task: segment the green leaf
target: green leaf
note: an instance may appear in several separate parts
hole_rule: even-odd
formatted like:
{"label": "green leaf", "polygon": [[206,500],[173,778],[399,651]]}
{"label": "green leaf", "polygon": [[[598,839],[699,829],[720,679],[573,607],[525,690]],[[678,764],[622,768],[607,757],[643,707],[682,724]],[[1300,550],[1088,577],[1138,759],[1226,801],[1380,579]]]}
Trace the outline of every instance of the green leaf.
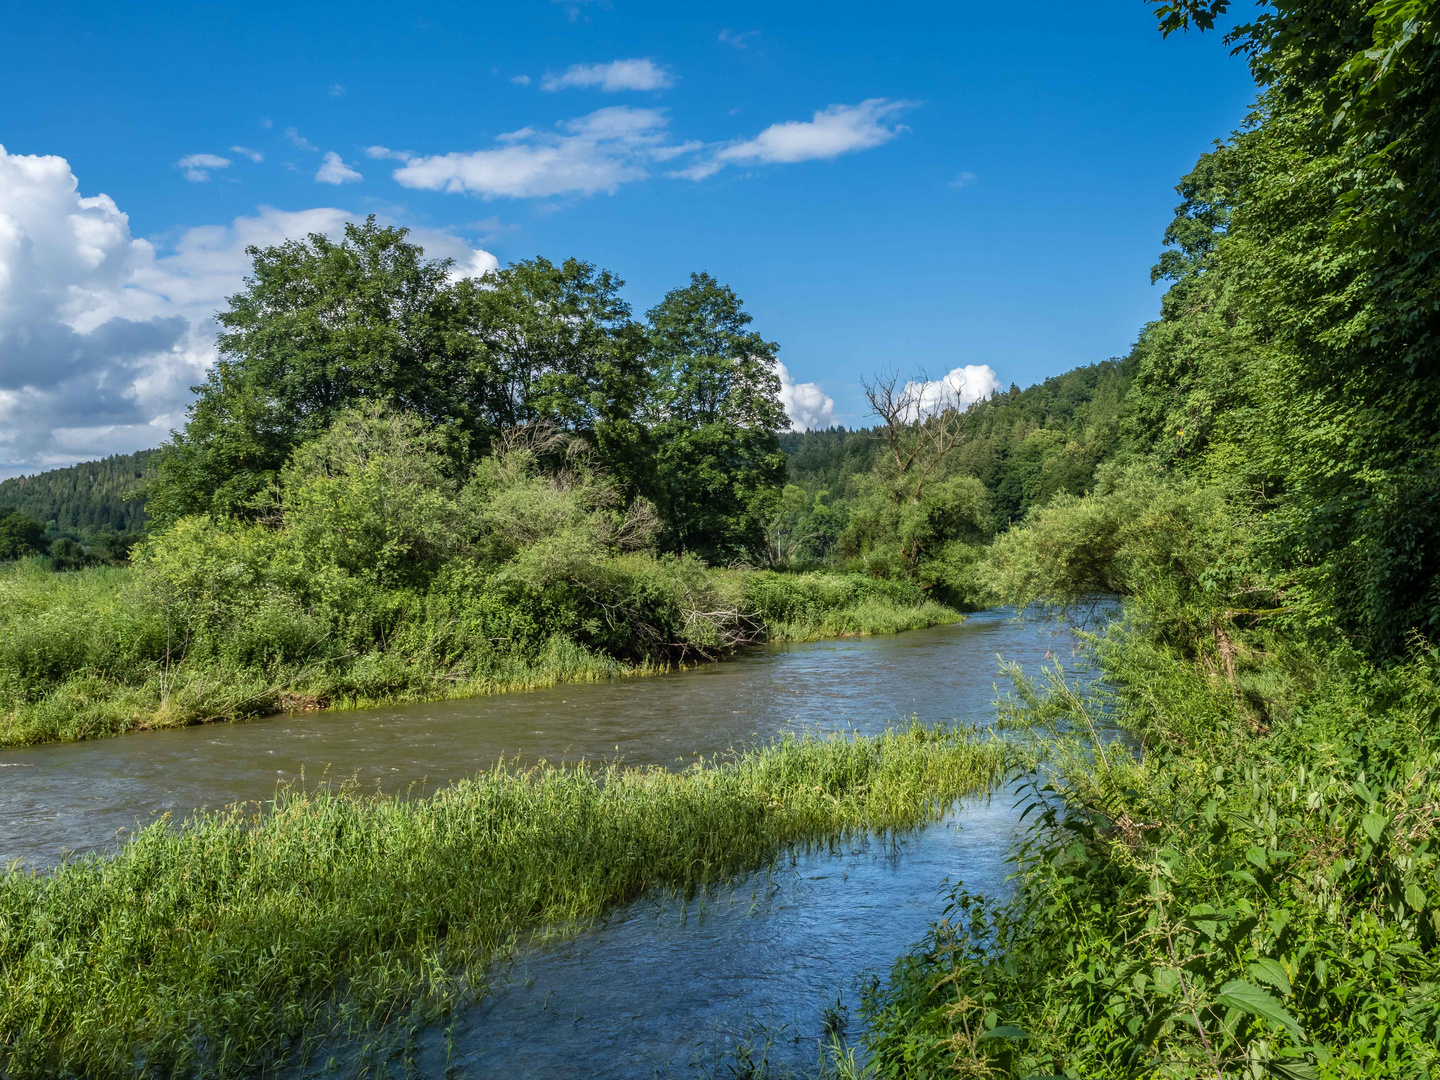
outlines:
{"label": "green leaf", "polygon": [[1008,1024],[997,1026],[986,1031],[979,1037],[983,1039],[996,1038],[1019,1039],[1028,1039],[1030,1035],[1017,1026]]}
{"label": "green leaf", "polygon": [[1266,1070],[1272,1076],[1282,1080],[1319,1080],[1319,1075],[1317,1068],[1306,1061],[1292,1060],[1273,1060],[1265,1063]]}
{"label": "green leaf", "polygon": [[1383,831],[1389,820],[1387,815],[1375,813],[1370,813],[1363,816],[1361,823],[1363,830],[1372,842],[1378,842]]}
{"label": "green leaf", "polygon": [[1171,1016],[1175,1010],[1170,1008],[1163,1008],[1151,1019],[1139,1036],[1139,1042],[1141,1046],[1148,1046],[1157,1038],[1164,1024]]}
{"label": "green leaf", "polygon": [[1302,1038],[1301,1030],[1297,1022],[1285,1008],[1266,990],[1249,982],[1237,979],[1225,984],[1217,997],[1217,1002],[1223,1006],[1236,1009],[1247,1014],[1264,1019],[1285,1028],[1296,1042],[1300,1042]]}
{"label": "green leaf", "polygon": [[1283,994],[1288,996],[1293,990],[1287,973],[1283,965],[1277,960],[1266,958],[1249,965],[1248,971],[1257,980],[1268,984],[1280,990]]}
{"label": "green leaf", "polygon": [[1405,899],[1408,906],[1418,914],[1426,908],[1427,896],[1424,890],[1417,883],[1411,882],[1405,888]]}

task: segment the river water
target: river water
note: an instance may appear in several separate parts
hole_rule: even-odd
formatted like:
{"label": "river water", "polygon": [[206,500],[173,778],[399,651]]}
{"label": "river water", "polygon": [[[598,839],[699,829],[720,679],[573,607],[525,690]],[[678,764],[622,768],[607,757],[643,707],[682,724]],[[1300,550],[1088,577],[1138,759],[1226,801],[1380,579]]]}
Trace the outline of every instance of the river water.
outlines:
{"label": "river water", "polygon": [[[351,778],[388,792],[423,791],[514,757],[525,763],[618,758],[629,763],[676,765],[790,732],[842,730],[869,733],[909,719],[987,723],[994,715],[1000,657],[1033,671],[1048,660],[1074,665],[1074,642],[1066,627],[997,610],[976,614],[960,624],[897,635],[756,648],[728,662],[664,676],[584,684],[460,701],[290,716],[0,751],[0,862],[43,869],[69,853],[107,849],[132,828],[166,814],[177,820],[202,807],[270,798],[279,783]],[[419,1059],[425,1076],[452,1070],[474,1077],[730,1075],[748,1043],[772,1065],[814,1066],[823,1010],[840,999],[855,1004],[860,981],[884,970],[940,916],[945,883],[961,879],[973,891],[1001,891],[1016,823],[1013,793],[962,803],[942,822],[905,837],[796,854],[775,867],[690,902],[654,897],[615,909],[602,924],[560,940],[528,946],[494,975],[496,993],[456,1017],[448,1032],[428,1032]]]}

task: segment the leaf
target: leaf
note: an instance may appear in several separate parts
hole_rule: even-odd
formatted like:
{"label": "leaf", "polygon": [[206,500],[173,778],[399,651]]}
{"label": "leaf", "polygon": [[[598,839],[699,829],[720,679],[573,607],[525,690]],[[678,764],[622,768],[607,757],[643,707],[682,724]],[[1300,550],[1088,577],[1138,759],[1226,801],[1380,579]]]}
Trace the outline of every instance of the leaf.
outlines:
{"label": "leaf", "polygon": [[980,1037],[981,1039],[998,1038],[1028,1039],[1030,1035],[1016,1025],[999,1025],[986,1031]]}
{"label": "leaf", "polygon": [[1301,1029],[1289,1012],[1267,990],[1248,982],[1236,979],[1224,985],[1217,997],[1217,1003],[1269,1021],[1285,1028],[1296,1042],[1302,1041]]}
{"label": "leaf", "polygon": [[1377,843],[1389,819],[1387,815],[1375,813],[1369,813],[1364,815],[1361,822],[1362,828],[1371,841]]}
{"label": "leaf", "polygon": [[1139,1042],[1141,1046],[1148,1046],[1157,1038],[1164,1024],[1171,1016],[1175,1010],[1171,1008],[1162,1008],[1151,1019],[1139,1036]]}
{"label": "leaf", "polygon": [[1417,883],[1411,882],[1405,888],[1405,899],[1408,906],[1418,914],[1425,909],[1427,898],[1425,891]]}
{"label": "leaf", "polygon": [[1265,958],[1251,964],[1248,969],[1251,975],[1259,981],[1266,983],[1280,990],[1283,994],[1288,996],[1293,990],[1287,973],[1283,965],[1275,959]]}
{"label": "leaf", "polygon": [[1315,1066],[1307,1062],[1298,1060],[1273,1060],[1265,1063],[1266,1070],[1272,1076],[1282,1080],[1319,1080],[1319,1073]]}

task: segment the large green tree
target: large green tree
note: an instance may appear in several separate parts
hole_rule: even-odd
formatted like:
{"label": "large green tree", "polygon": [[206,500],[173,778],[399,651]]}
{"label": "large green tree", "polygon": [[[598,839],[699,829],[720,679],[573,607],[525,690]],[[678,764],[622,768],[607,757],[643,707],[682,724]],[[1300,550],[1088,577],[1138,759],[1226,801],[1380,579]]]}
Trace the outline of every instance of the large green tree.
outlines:
{"label": "large green tree", "polygon": [[45,548],[45,530],[42,524],[15,510],[0,510],[0,561],[11,560],[41,553]]}
{"label": "large green tree", "polygon": [[363,400],[384,403],[450,426],[462,439],[484,425],[464,379],[472,344],[461,328],[448,260],[427,260],[403,229],[379,226],[371,216],[363,225],[349,224],[339,242],[320,234],[266,248],[247,248],[254,266],[243,290],[228,299],[229,308],[220,313],[219,361],[198,391],[186,426],[162,452],[149,500],[150,514],[162,522],[190,513],[226,515],[242,512],[274,479],[294,448],[322,434],[343,410]]}
{"label": "large green tree", "polygon": [[777,434],[790,426],[782,404],[776,364],[777,345],[749,328],[752,321],[735,292],[708,274],[692,274],[689,285],[670,291],[647,316],[654,367],[653,388],[644,413],[654,449],[647,493],[655,500],[666,527],[661,541],[673,550],[691,550],[714,560],[760,557],[765,548],[765,528],[778,504],[786,467]]}
{"label": "large green tree", "polygon": [[[1246,127],[1204,159],[1180,187],[1184,200],[1167,238],[1174,247],[1156,270],[1174,281],[1160,323],[1147,329],[1139,347],[1132,417],[1139,439],[1181,465],[1224,479],[1261,514],[1261,552],[1272,566],[1287,608],[1324,609],[1376,651],[1400,650],[1413,634],[1440,635],[1440,106],[1440,42],[1433,0],[1402,0],[1381,4],[1279,0],[1229,37],[1248,56],[1264,94]],[[1208,23],[1225,3],[1159,5],[1166,30]]]}

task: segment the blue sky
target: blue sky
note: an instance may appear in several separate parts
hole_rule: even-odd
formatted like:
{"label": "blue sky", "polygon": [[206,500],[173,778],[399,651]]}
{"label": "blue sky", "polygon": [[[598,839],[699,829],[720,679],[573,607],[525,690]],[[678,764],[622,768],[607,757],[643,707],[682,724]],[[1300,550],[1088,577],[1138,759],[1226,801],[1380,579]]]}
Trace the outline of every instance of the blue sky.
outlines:
{"label": "blue sky", "polygon": [[415,227],[422,243],[475,269],[531,256],[577,256],[619,272],[638,314],[694,270],[708,270],[739,291],[797,383],[811,383],[841,423],[863,421],[858,380],[881,367],[935,376],[964,365],[990,365],[1002,384],[1024,384],[1125,351],[1159,304],[1148,274],[1176,200],[1172,185],[1207,147],[1239,124],[1255,92],[1246,70],[1213,33],[1162,40],[1141,0],[1108,4],[672,4],[520,1],[504,4],[25,5],[8,11],[0,45],[0,387],[0,474],[156,443],[181,419],[186,387],[209,363],[207,315],[238,282],[241,245],[372,213]]}

